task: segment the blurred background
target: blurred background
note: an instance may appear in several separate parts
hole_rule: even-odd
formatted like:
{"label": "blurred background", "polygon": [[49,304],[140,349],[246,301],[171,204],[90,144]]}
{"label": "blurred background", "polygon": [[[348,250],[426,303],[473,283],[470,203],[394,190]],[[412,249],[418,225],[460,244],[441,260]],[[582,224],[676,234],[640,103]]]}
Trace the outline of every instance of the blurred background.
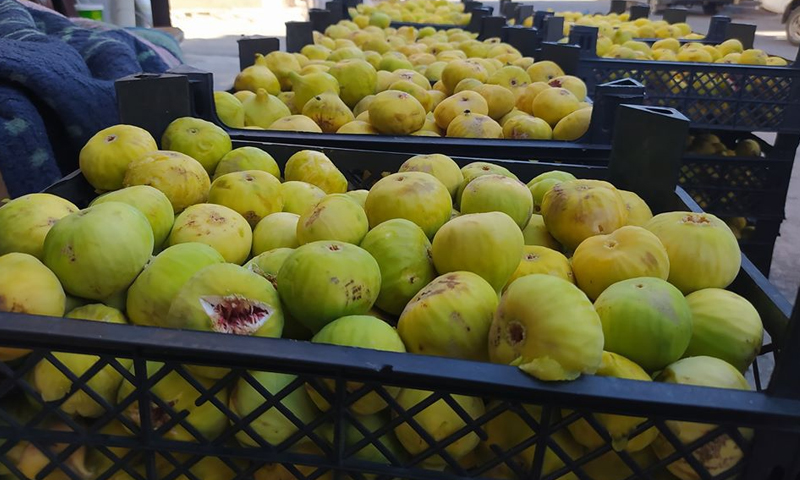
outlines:
{"label": "blurred background", "polygon": [[[308,8],[322,8],[325,0],[170,0],[172,25],[182,30],[184,35],[182,46],[188,61],[198,67],[213,71],[219,87],[224,88],[230,87],[238,70],[237,49],[235,39],[242,35],[284,36],[285,21],[306,20]],[[736,22],[757,24],[755,48],[763,49],[770,54],[794,59],[797,48],[787,41],[785,26],[782,22],[782,13],[791,0],[765,0],[765,5],[749,0],[721,7],[718,14],[729,16]],[[532,2],[537,10],[574,11],[586,13],[608,13],[611,2],[604,0],[551,0]],[[710,15],[704,14],[701,6],[690,7],[689,23],[697,33],[707,31]],[[484,1],[484,6],[493,6],[498,12],[498,2]],[[766,8],[781,11],[776,13]]]}

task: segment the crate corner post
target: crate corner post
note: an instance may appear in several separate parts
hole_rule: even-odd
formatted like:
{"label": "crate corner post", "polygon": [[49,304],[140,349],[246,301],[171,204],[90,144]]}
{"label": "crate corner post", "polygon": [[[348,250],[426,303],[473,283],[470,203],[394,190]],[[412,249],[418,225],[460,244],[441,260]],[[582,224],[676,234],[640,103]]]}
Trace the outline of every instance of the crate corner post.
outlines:
{"label": "crate corner post", "polygon": [[616,119],[609,162],[609,174],[611,183],[620,188],[635,192],[647,202],[657,204],[659,198],[665,198],[671,195],[677,185],[681,159],[689,128],[689,120],[683,115],[673,108],[652,107],[624,104],[616,108]]}
{"label": "crate corner post", "polygon": [[184,75],[166,73],[168,74],[137,74],[121,78],[115,82],[120,123],[138,126],[148,131],[155,139],[160,139],[167,126],[175,119],[192,115],[191,91],[188,77]]}
{"label": "crate corner post", "polygon": [[259,36],[247,36],[237,39],[239,58],[240,71],[255,64],[256,54],[267,55],[267,54],[280,49],[280,43],[278,38]]}
{"label": "crate corner post", "polygon": [[286,51],[290,53],[299,53],[305,45],[313,44],[313,32],[315,28],[318,28],[329,19],[330,14],[327,10],[311,9],[308,14],[312,20],[308,22],[294,21],[285,22],[286,32]]}
{"label": "crate corner post", "polygon": [[[750,460],[745,471],[745,480],[778,479],[793,479],[800,478],[800,433],[787,431],[756,431]],[[778,345],[779,358],[767,390],[769,396],[800,401],[800,384],[797,380],[797,373],[800,368],[800,289],[798,293],[785,337],[781,345]]]}

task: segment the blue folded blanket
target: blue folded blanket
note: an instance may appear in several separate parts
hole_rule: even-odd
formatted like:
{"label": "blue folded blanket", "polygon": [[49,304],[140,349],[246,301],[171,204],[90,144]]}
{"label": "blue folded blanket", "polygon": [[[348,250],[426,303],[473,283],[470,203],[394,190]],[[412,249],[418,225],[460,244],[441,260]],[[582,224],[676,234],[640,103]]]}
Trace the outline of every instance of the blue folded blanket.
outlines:
{"label": "blue folded blanket", "polygon": [[150,44],[121,29],[101,30],[81,28],[67,18],[53,12],[25,6],[15,0],[0,0],[0,172],[12,197],[38,191],[77,168],[78,151],[94,133],[118,122],[113,80],[141,72],[162,73],[171,66]]}

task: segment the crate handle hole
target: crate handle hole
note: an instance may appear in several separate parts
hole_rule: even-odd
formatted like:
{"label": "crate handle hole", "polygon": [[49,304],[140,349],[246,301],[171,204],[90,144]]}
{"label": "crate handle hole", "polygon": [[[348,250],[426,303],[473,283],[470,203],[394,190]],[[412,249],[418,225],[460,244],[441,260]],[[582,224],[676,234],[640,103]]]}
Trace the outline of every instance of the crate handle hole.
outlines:
{"label": "crate handle hole", "polygon": [[673,115],[674,112],[670,109],[657,107],[648,107],[647,109],[652,112],[667,115]]}

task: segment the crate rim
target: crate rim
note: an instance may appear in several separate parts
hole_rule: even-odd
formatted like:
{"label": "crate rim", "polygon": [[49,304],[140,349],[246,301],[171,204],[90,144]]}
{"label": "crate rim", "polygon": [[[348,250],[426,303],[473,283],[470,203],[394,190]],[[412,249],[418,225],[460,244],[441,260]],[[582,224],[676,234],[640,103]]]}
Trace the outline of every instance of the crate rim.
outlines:
{"label": "crate rim", "polygon": [[[738,426],[800,432],[800,401],[772,396],[765,392],[743,391],[629,380],[589,375],[567,382],[544,382],[527,375],[516,367],[483,362],[337,346],[277,338],[245,337],[187,330],[112,324],[90,321],[12,313],[1,314],[4,343],[11,342],[18,347],[121,357],[146,357],[148,361],[159,361],[241,368],[326,377],[345,377],[351,381],[378,382],[408,388],[443,390],[457,394],[474,395],[490,392],[504,400],[528,402],[632,415],[729,424],[735,422]],[[442,370],[434,371],[433,364]]]}

